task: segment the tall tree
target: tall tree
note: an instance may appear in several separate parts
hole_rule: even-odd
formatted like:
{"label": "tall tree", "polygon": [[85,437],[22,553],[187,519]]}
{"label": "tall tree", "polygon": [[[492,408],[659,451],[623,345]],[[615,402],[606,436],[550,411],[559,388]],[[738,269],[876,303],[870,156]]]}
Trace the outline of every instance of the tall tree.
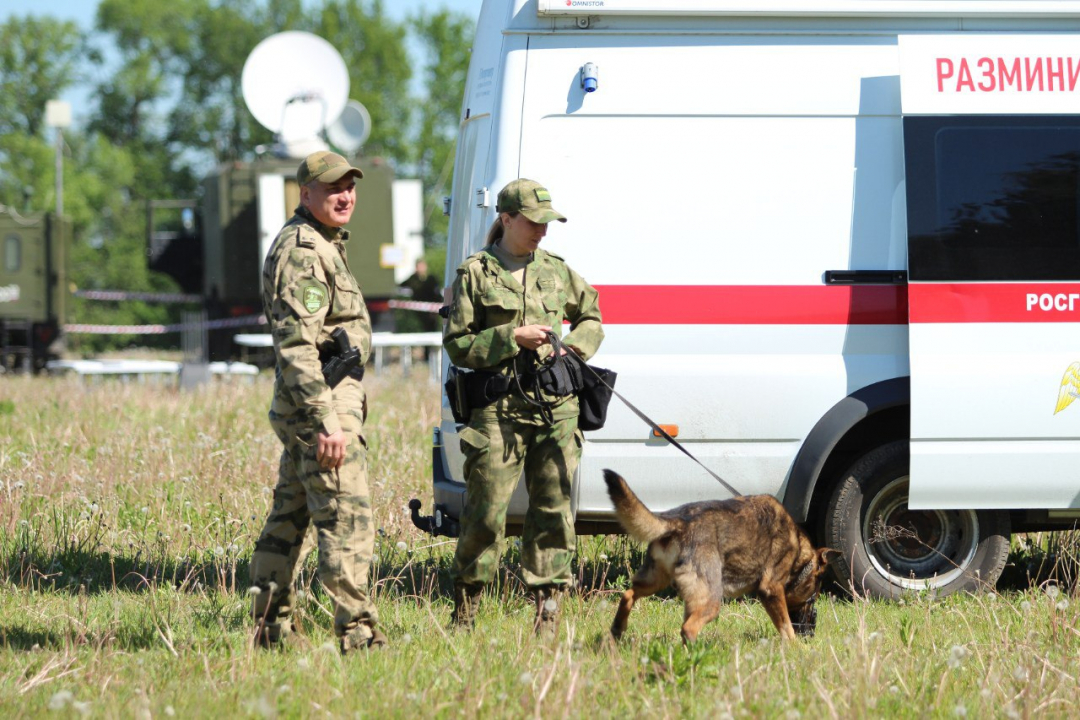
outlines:
{"label": "tall tree", "polygon": [[412,73],[406,46],[407,27],[386,15],[382,0],[325,0],[321,9],[316,15],[312,30],[330,42],[343,56],[350,75],[350,96],[364,104],[373,119],[371,135],[363,149],[366,155],[380,155],[398,164],[406,162],[412,156],[408,133],[411,124],[413,100],[409,95],[409,83]]}
{"label": "tall tree", "polygon": [[44,115],[46,102],[57,97],[78,79],[76,68],[82,46],[82,37],[75,23],[58,21],[48,18],[14,17],[0,25],[0,203],[27,212],[50,209],[55,201],[53,165],[54,151],[44,128]]}
{"label": "tall tree", "polygon": [[23,18],[13,17],[0,25],[0,135],[18,132],[33,136],[39,135],[42,129],[46,102],[57,97],[77,80],[76,69],[83,39],[76,25],[69,21],[63,22],[50,18],[28,16]]}
{"label": "tall tree", "polygon": [[448,224],[443,212],[442,198],[451,181],[457,132],[461,121],[460,114],[474,29],[474,22],[464,15],[443,9],[437,13],[417,15],[410,20],[410,26],[417,36],[426,54],[423,78],[426,98],[420,107],[417,144],[418,150],[417,166],[425,189],[425,239],[429,246],[445,245]]}

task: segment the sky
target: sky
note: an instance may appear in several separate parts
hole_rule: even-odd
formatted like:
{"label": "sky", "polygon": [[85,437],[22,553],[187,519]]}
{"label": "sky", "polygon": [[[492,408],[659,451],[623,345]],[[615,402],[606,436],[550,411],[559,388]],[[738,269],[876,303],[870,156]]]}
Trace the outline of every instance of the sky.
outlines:
{"label": "sky", "polygon": [[[22,16],[28,14],[39,16],[50,16],[74,21],[84,30],[92,30],[98,0],[0,0],[0,23],[13,15]],[[434,11],[445,7],[476,19],[479,15],[482,0],[385,0],[384,7],[390,16],[400,20],[419,11]],[[90,86],[74,87],[61,97],[72,103],[74,120],[77,126],[88,113]],[[415,55],[420,51],[412,46],[409,51]],[[419,64],[418,58],[414,61]]]}

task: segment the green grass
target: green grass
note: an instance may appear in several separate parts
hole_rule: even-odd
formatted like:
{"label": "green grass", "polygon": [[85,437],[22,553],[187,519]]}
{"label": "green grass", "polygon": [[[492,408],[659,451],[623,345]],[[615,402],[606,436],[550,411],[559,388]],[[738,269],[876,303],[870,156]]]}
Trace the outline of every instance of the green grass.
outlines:
{"label": "green grass", "polygon": [[[378,537],[373,579],[375,599],[392,646],[387,651],[341,658],[333,642],[328,600],[305,565],[299,618],[305,644],[270,653],[253,650],[246,566],[270,500],[279,447],[264,418],[272,383],[266,378],[183,394],[166,385],[4,377],[0,383],[0,568],[0,715],[67,717],[293,717],[297,716],[664,717],[1068,717],[1080,703],[1080,604],[1070,595],[1014,582],[998,594],[930,601],[915,594],[895,604],[826,597],[820,601],[817,637],[783,645],[759,603],[731,602],[689,650],[678,643],[682,604],[670,596],[642,601],[634,610],[625,640],[615,648],[606,640],[615,600],[639,560],[640,549],[622,537],[581,537],[577,570],[581,591],[567,601],[557,643],[539,643],[530,633],[532,612],[518,577],[517,550],[511,539],[500,579],[484,598],[477,629],[471,634],[448,632],[450,542],[420,534],[409,524],[407,502],[413,496],[430,503],[430,429],[439,415],[435,389],[416,373],[411,383],[391,373],[371,380],[370,478]],[[1034,538],[1034,547],[1071,555],[1072,548],[1052,538]],[[1025,545],[1016,557],[1018,566],[1048,557]]]}

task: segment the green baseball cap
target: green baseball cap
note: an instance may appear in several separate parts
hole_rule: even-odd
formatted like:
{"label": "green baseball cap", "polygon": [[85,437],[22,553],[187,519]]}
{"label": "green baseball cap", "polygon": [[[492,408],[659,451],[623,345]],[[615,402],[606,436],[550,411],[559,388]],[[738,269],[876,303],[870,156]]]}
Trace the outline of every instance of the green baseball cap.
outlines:
{"label": "green baseball cap", "polygon": [[308,155],[299,166],[296,177],[298,184],[303,186],[315,180],[326,183],[333,183],[349,174],[359,179],[363,177],[363,172],[358,168],[353,167],[342,155],[328,151],[320,151]]}
{"label": "green baseball cap", "polygon": [[519,212],[532,221],[538,223],[549,223],[555,220],[566,223],[567,218],[552,208],[550,194],[546,188],[534,181],[526,179],[517,179],[506,185],[498,194],[496,210],[500,212]]}

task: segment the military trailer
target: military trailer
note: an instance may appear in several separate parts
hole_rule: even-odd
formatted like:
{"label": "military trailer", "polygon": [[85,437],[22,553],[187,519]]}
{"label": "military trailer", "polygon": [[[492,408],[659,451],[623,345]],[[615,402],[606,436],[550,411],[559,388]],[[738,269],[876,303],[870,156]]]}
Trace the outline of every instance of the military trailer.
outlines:
{"label": "military trailer", "polygon": [[[176,277],[187,269],[175,260],[182,255],[189,262],[202,264],[202,291],[210,320],[254,318],[262,314],[261,283],[262,261],[278,232],[299,204],[300,190],[294,177],[300,160],[291,158],[268,158],[249,163],[236,162],[222,165],[204,180],[199,204],[201,248],[196,237],[180,239],[190,245],[189,253],[177,253],[169,247],[170,263],[150,266]],[[379,313],[387,309],[387,301],[398,292],[397,285],[411,273],[416,259],[422,255],[422,190],[419,180],[396,180],[392,169],[380,159],[364,159],[353,162],[365,172],[358,186],[356,209],[349,224],[348,261],[377,324]],[[240,325],[211,330],[209,343],[211,359],[224,360],[237,352],[231,340]]]}
{"label": "military trailer", "polygon": [[52,214],[25,216],[0,205],[0,331],[0,372],[41,370],[47,360],[56,356],[61,337],[60,324],[64,314],[66,295],[66,251],[71,228]]}

